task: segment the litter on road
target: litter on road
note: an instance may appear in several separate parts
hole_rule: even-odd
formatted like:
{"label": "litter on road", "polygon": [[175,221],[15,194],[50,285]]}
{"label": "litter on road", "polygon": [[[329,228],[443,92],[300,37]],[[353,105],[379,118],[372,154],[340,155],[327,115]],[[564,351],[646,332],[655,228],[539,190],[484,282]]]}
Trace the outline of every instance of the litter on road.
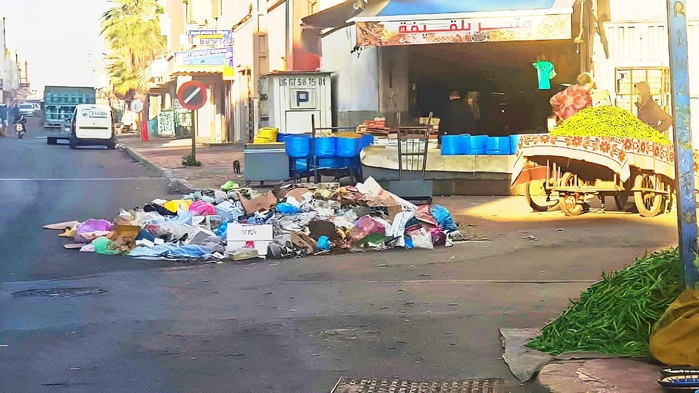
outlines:
{"label": "litter on road", "polygon": [[63,231],[57,236],[71,239],[63,248],[104,255],[126,255],[144,259],[237,261],[258,258],[280,259],[328,253],[340,253],[368,249],[413,248],[430,249],[450,246],[462,237],[449,211],[442,206],[435,204],[418,206],[385,190],[370,177],[366,182],[344,187],[322,185],[305,187],[289,186],[279,187],[262,194],[238,187],[228,191],[214,190],[198,191],[174,200],[156,199],[139,208],[130,210],[122,209],[114,220],[92,219],[81,221],[69,221],[43,226],[47,229]]}

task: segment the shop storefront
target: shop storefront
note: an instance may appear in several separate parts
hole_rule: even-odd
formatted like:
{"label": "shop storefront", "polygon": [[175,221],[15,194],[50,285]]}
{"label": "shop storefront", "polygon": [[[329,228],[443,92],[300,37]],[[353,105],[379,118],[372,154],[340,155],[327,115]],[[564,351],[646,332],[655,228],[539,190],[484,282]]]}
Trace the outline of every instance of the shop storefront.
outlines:
{"label": "shop storefront", "polygon": [[[585,69],[587,62],[581,60],[581,46],[574,40],[580,29],[580,12],[572,0],[510,1],[488,3],[467,1],[443,6],[441,2],[426,2],[415,8],[410,1],[394,0],[374,3],[354,18],[358,48],[378,47],[379,57],[379,96],[392,98],[381,103],[381,112],[387,113],[387,121],[391,123],[396,112],[400,112],[402,121],[414,121],[431,113],[439,119],[448,103],[449,91],[478,92],[481,116],[477,134],[503,135],[544,130],[550,111],[549,98],[568,84],[574,83],[576,76]],[[551,79],[548,86],[540,86],[537,71],[534,65],[538,61],[549,61],[555,68],[555,77]]]}
{"label": "shop storefront", "polygon": [[[417,125],[430,115],[438,119],[445,113],[451,91],[476,92],[480,108],[480,117],[475,135],[497,137],[545,131],[551,114],[550,97],[575,81],[580,72],[592,70],[591,51],[594,25],[590,2],[567,0],[500,1],[496,2],[468,1],[455,2],[394,0],[347,2],[304,19],[304,26],[320,32],[322,47],[322,70],[332,72],[335,93],[334,113],[337,126],[354,126],[375,116],[384,117],[389,130],[399,125]],[[443,182],[444,188],[435,184],[435,193],[462,193],[479,181],[482,193],[509,193],[508,177],[512,166],[511,155],[443,156],[435,144],[430,148],[426,176]],[[394,148],[375,146],[365,150],[364,163],[377,169],[372,175],[388,178],[395,175],[393,166],[397,166]],[[536,68],[537,62],[548,62],[554,67],[554,73]],[[431,131],[436,140],[436,126]]]}

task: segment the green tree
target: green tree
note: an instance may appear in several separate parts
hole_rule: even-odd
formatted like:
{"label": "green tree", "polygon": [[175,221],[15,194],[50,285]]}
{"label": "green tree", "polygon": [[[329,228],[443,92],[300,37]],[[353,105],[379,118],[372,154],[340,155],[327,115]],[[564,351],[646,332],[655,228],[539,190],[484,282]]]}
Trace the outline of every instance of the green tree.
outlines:
{"label": "green tree", "polygon": [[159,16],[164,13],[164,9],[154,0],[110,0],[115,5],[100,17],[101,29],[101,35],[104,39],[109,52],[107,59],[107,70],[116,93],[122,96],[129,94],[145,92],[147,86],[144,75],[145,69],[157,58],[166,52],[166,38],[161,34]]}

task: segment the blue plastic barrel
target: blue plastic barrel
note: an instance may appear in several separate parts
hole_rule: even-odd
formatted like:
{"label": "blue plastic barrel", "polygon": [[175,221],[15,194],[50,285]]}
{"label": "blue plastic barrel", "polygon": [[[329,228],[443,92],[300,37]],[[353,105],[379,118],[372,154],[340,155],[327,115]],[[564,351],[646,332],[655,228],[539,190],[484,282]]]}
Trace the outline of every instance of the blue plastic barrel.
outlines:
{"label": "blue plastic barrel", "polygon": [[374,135],[370,134],[364,134],[361,138],[361,147],[362,149],[367,146],[373,145],[374,141]]}
{"label": "blue plastic barrel", "polygon": [[298,172],[304,172],[308,171],[308,167],[307,160],[305,159],[297,159],[299,160],[295,160],[295,170]]}
{"label": "blue plastic barrel", "polygon": [[341,168],[343,165],[343,159],[339,157],[333,157],[331,158],[319,158],[318,161],[318,167],[321,168],[331,168],[329,169]]}
{"label": "blue plastic barrel", "polygon": [[285,148],[287,156],[294,158],[304,158],[310,155],[311,137],[310,135],[287,135],[285,142]]}
{"label": "blue plastic barrel", "polygon": [[491,155],[510,155],[510,140],[509,136],[498,136],[496,137],[490,137],[487,139],[486,154]]}
{"label": "blue plastic barrel", "polygon": [[486,148],[488,137],[487,135],[479,135],[475,136],[470,136],[470,146],[468,146],[467,154],[474,155],[481,155],[486,153]]}
{"label": "blue plastic barrel", "polygon": [[348,158],[355,157],[360,153],[362,137],[337,137],[336,156],[344,158]]}
{"label": "blue plastic barrel", "polygon": [[452,155],[457,155],[462,154],[459,145],[462,140],[461,135],[443,135],[441,143],[441,153],[443,156]]}
{"label": "blue plastic barrel", "polygon": [[516,154],[520,138],[520,137],[520,134],[512,135],[509,136],[510,140],[510,154]]}
{"label": "blue plastic barrel", "polygon": [[285,141],[289,135],[287,134],[278,133],[277,136],[276,141],[279,142],[285,142]]}
{"label": "blue plastic barrel", "polygon": [[330,158],[336,156],[336,142],[337,138],[333,136],[331,137],[316,137],[314,141],[314,152],[316,157],[323,158]]}

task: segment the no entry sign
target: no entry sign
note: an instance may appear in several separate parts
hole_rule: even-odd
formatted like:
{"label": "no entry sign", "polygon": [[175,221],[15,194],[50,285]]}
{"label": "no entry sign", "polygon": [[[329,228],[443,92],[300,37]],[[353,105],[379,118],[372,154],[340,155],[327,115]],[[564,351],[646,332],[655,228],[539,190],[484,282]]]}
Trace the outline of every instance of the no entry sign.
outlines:
{"label": "no entry sign", "polygon": [[204,106],[207,99],[207,88],[203,83],[196,81],[189,81],[182,84],[178,90],[178,100],[182,107],[191,110],[197,110]]}

